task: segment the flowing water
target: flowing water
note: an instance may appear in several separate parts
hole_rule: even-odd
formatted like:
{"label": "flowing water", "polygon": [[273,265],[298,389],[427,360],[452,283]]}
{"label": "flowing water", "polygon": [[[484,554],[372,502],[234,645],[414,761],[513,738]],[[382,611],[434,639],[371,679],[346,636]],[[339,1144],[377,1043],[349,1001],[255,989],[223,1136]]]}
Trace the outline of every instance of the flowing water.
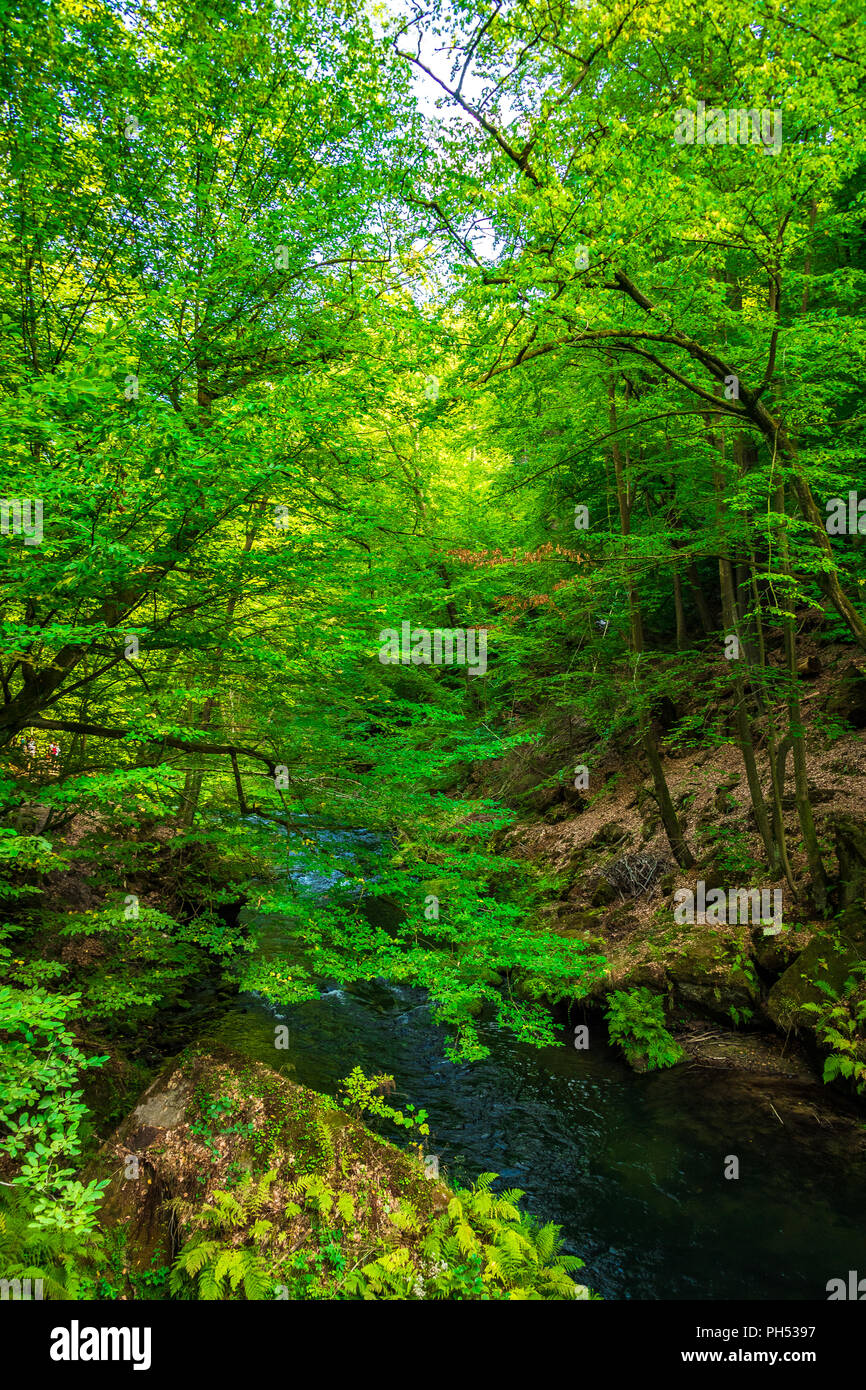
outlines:
{"label": "flowing water", "polygon": [[[779,1098],[780,1081],[746,1082],[732,1074],[694,1069],[635,1075],[607,1045],[576,1051],[565,1028],[557,1045],[539,1050],[520,1043],[492,1024],[481,1027],[490,1055],[480,1063],[454,1064],[444,1057],[445,1032],[433,1022],[422,991],[376,982],[346,990],[324,986],[319,1001],[277,1008],[256,994],[240,995],[214,1036],[318,1091],[333,1094],[352,1067],[395,1076],[397,1105],[410,1101],[428,1111],[431,1134],[425,1145],[449,1179],[466,1182],[484,1170],[497,1172],[503,1186],[523,1189],[529,1210],[562,1226],[565,1247],[586,1262],[577,1277],[609,1299],[827,1299],[826,1282],[856,1268],[866,1275],[866,1182],[859,1139],[848,1130],[781,1122],[768,1103]],[[270,917],[260,933],[259,950],[278,954],[289,923]],[[289,1027],[289,1050],[275,1050],[273,1033],[278,1022]],[[326,891],[333,879],[304,875],[307,891]],[[739,1179],[725,1179],[726,1157],[739,1158]]]}

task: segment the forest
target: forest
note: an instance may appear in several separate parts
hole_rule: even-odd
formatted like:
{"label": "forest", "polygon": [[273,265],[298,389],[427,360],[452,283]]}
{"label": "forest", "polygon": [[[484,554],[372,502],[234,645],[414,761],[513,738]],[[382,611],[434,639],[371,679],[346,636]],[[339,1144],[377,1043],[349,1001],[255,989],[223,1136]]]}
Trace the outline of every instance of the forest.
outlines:
{"label": "forest", "polygon": [[866,1083],[866,497],[859,498],[866,436],[866,23],[858,0],[250,0],[0,0],[0,433],[0,1299],[91,1302],[859,1299]]}

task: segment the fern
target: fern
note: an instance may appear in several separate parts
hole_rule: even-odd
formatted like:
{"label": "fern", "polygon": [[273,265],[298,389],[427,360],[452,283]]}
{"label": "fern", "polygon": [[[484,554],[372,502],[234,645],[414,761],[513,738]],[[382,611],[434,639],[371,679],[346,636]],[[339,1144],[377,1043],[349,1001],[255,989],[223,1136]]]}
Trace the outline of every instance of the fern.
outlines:
{"label": "fern", "polygon": [[620,1045],[630,1065],[651,1070],[676,1065],[686,1054],[665,1027],[663,1003],[661,999],[643,985],[632,991],[614,991],[608,996],[606,1016],[611,1041]]}
{"label": "fern", "polygon": [[215,1230],[218,1235],[230,1235],[247,1225],[252,1242],[260,1241],[272,1227],[272,1223],[259,1216],[277,1174],[271,1170],[253,1187],[249,1175],[236,1194],[218,1191],[195,1218],[199,1228],[184,1245],[174,1262],[169,1283],[171,1294],[182,1297],[193,1288],[201,1301],[214,1301],[238,1297],[242,1285],[246,1300],[261,1300],[268,1297],[274,1281],[255,1249],[223,1244],[219,1238],[206,1238],[205,1231]]}
{"label": "fern", "polygon": [[[482,1173],[473,1188],[453,1194],[444,1213],[430,1221],[413,1250],[386,1251],[344,1277],[340,1291],[344,1297],[370,1299],[512,1299],[521,1300],[591,1298],[587,1288],[574,1283],[569,1272],[583,1267],[580,1258],[560,1253],[560,1229],[553,1222],[541,1226],[521,1212],[518,1205],[523,1193],[512,1189],[498,1196],[491,1189],[497,1175]],[[420,1223],[407,1202],[390,1219],[400,1229],[420,1229]]]}
{"label": "fern", "polygon": [[62,1301],[89,1297],[98,1259],[102,1250],[102,1238],[95,1233],[67,1230],[51,1225],[35,1225],[30,1195],[10,1188],[0,1207],[0,1270],[7,1279],[41,1279],[43,1298]]}

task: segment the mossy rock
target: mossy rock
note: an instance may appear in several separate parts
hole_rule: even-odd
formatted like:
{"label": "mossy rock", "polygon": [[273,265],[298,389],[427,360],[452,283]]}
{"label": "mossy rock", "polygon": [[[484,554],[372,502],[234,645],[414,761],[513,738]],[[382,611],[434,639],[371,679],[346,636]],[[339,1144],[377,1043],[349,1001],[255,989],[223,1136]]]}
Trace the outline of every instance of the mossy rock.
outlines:
{"label": "mossy rock", "polygon": [[828,995],[817,984],[827,986],[836,994],[841,993],[853,967],[866,961],[866,924],[862,910],[855,910],[854,914],[847,918],[847,930],[840,926],[838,944],[825,935],[815,936],[771,988],[766,1003],[767,1014],[779,1028],[814,1033],[816,1015],[805,1007],[808,1003],[826,1007],[830,1002]]}
{"label": "mossy rock", "polygon": [[779,975],[788,968],[805,947],[800,934],[787,928],[777,933],[765,934],[764,929],[760,924],[752,928],[752,950],[756,962],[761,969],[772,975]]}
{"label": "mossy rock", "polygon": [[760,998],[760,986],[741,966],[734,966],[730,959],[730,945],[725,950],[725,939],[705,927],[706,935],[696,935],[690,938],[680,952],[665,959],[667,976],[674,986],[678,997],[684,1002],[705,1011],[714,1017],[730,1019],[732,1007],[737,1010],[754,1009]]}
{"label": "mossy rock", "polygon": [[419,884],[420,894],[425,897],[429,895],[435,896],[442,903],[447,899],[447,895],[453,888],[451,881],[444,879],[430,879]]}
{"label": "mossy rock", "polygon": [[857,729],[866,728],[866,669],[862,662],[851,660],[841,674],[825,705],[827,712],[840,716]]}
{"label": "mossy rock", "polygon": [[[411,1202],[422,1222],[445,1207],[451,1195],[445,1184],[427,1177],[417,1154],[398,1149],[333,1104],[330,1098],[304,1088],[265,1065],[218,1046],[210,1052],[191,1052],[172,1062],[148,1088],[128,1118],[112,1134],[86,1172],[86,1178],[110,1177],[99,1221],[111,1241],[122,1231],[130,1283],[125,1296],[135,1296],[134,1275],[152,1269],[154,1262],[170,1263],[202,1208],[218,1190],[231,1190],[248,1175],[258,1179],[269,1171],[276,1174],[264,1214],[272,1224],[267,1239],[269,1264],[279,1272],[296,1250],[315,1247],[317,1236],[308,1210],[291,1213],[288,1187],[303,1175],[319,1174],[337,1190],[352,1195],[358,1216],[350,1241],[371,1247],[383,1239],[396,1246],[417,1238],[392,1226],[388,1218],[403,1198]],[[130,1177],[130,1157],[137,1160],[138,1177]]]}
{"label": "mossy rock", "polygon": [[633,833],[619,822],[614,821],[603,825],[588,842],[587,848],[620,848],[632,842],[634,838]]}
{"label": "mossy rock", "polygon": [[586,890],[586,896],[589,906],[596,909],[604,908],[619,900],[616,888],[602,875],[590,877]]}
{"label": "mossy rock", "polygon": [[619,988],[631,990],[644,986],[659,994],[664,990],[666,982],[665,972],[662,964],[655,960],[643,960],[636,963],[629,970],[627,974],[618,984]]}
{"label": "mossy rock", "polygon": [[[849,909],[861,906],[866,885],[866,825],[859,819],[847,814],[837,814],[829,817],[829,827],[833,832],[841,882],[840,900],[843,907]],[[856,932],[856,918],[849,913],[846,917],[848,933]]]}
{"label": "mossy rock", "polygon": [[589,908],[575,910],[571,904],[566,904],[569,910],[558,914],[554,929],[557,935],[569,938],[588,938],[596,929],[600,918],[603,914],[599,911]]}

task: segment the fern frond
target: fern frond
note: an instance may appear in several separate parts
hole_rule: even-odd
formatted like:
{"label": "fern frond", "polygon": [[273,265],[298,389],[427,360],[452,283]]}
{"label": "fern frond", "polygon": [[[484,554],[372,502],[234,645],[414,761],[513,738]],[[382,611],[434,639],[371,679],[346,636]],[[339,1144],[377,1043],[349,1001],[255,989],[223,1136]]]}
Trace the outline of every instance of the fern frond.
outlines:
{"label": "fern frond", "polygon": [[474,1252],[477,1247],[476,1237],[470,1225],[466,1221],[461,1221],[458,1225],[456,1231],[456,1236],[459,1247],[463,1255],[467,1255]]}
{"label": "fern frond", "polygon": [[546,1263],[554,1257],[558,1244],[559,1228],[551,1222],[542,1227],[538,1232],[535,1241],[537,1256],[540,1263]]}
{"label": "fern frond", "polygon": [[[242,1256],[240,1251],[230,1250],[221,1250],[213,1267],[213,1277],[216,1283],[221,1283],[228,1274],[234,1288],[242,1275]],[[233,1272],[237,1272],[237,1278],[232,1278]]]}
{"label": "fern frond", "polygon": [[254,1301],[261,1301],[268,1298],[271,1286],[271,1281],[267,1273],[258,1260],[252,1258],[247,1262],[244,1272],[244,1290],[247,1300]]}
{"label": "fern frond", "polygon": [[220,1301],[223,1295],[221,1287],[214,1278],[213,1271],[210,1266],[205,1266],[199,1277],[199,1298],[203,1301]]}

